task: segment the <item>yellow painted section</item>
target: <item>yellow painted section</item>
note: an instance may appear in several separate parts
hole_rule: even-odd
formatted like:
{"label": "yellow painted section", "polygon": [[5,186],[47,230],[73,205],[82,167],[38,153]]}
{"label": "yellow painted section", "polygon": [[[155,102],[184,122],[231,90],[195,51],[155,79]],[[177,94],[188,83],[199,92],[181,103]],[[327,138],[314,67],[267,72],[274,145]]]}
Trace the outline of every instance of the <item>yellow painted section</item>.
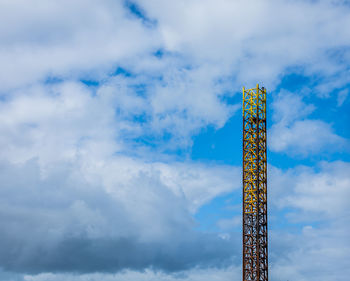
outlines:
{"label": "yellow painted section", "polygon": [[[243,143],[243,191],[244,213],[258,213],[258,208],[257,203],[266,203],[266,90],[262,88],[261,90],[257,84],[256,88],[248,89],[243,88],[243,122],[244,126]],[[259,182],[265,182],[265,184],[259,184]]]}

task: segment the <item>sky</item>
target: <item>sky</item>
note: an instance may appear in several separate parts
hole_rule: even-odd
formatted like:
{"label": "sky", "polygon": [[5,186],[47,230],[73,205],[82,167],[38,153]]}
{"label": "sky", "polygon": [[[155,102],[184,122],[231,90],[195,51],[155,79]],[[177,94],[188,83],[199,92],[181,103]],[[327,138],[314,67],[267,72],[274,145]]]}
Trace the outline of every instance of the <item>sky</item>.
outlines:
{"label": "sky", "polygon": [[86,0],[0,0],[0,166],[0,281],[192,281],[206,280],[223,281],[241,280],[241,237],[242,87],[253,88],[257,83],[267,89],[269,277],[271,281],[348,281],[350,274],[350,204],[350,2],[344,0]]}

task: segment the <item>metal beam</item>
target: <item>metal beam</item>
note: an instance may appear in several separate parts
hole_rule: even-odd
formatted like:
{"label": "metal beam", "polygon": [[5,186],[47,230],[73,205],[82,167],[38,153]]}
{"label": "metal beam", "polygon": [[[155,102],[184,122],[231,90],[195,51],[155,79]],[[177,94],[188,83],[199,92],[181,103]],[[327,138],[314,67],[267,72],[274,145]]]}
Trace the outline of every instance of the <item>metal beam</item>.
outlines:
{"label": "metal beam", "polygon": [[258,84],[256,88],[248,89],[243,88],[243,187],[243,277],[243,281],[268,281],[268,276],[267,217],[267,185],[266,128],[266,89],[260,88]]}

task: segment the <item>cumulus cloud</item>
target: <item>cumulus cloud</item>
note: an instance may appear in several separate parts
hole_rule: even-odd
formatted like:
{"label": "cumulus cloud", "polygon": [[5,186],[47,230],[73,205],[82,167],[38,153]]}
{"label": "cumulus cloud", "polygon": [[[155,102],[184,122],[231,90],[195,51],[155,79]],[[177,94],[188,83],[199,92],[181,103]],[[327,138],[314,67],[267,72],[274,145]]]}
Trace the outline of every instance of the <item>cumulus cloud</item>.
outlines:
{"label": "cumulus cloud", "polygon": [[[304,65],[303,74],[323,75],[324,71],[331,71],[327,77],[345,72],[343,60],[335,60],[330,54],[348,55],[346,49],[335,52],[328,51],[349,44],[347,29],[339,27],[348,25],[348,18],[344,14],[348,8],[326,2],[313,3],[301,2],[247,3],[223,1],[218,2],[206,1],[200,4],[195,1],[187,2],[185,10],[181,1],[170,3],[154,1],[118,2],[113,1],[67,2],[44,4],[34,1],[32,6],[19,0],[3,2],[1,10],[3,26],[11,26],[11,33],[5,28],[0,31],[2,45],[0,56],[6,67],[2,68],[2,94],[11,94],[21,88],[38,82],[91,79],[107,91],[114,92],[119,90],[122,82],[127,93],[119,98],[119,110],[128,113],[128,118],[148,121],[149,126],[144,129],[150,139],[165,137],[170,140],[163,149],[191,146],[191,136],[207,125],[221,128],[237,108],[225,104],[223,97],[232,96],[242,84],[263,81],[271,91],[287,67]],[[113,77],[119,65],[127,69],[128,76],[116,83]],[[136,138],[142,129],[133,126],[132,136]],[[250,21],[244,20],[242,10],[248,10]],[[149,17],[154,24],[145,24],[145,16]],[[314,62],[321,57],[327,61],[322,64]],[[137,7],[144,15],[137,12],[129,7]],[[124,128],[129,129],[131,125],[123,123]],[[320,24],[328,28],[319,28]],[[333,87],[327,87],[328,93]],[[337,89],[342,85],[334,85]]]}
{"label": "cumulus cloud", "polygon": [[25,276],[23,280],[28,281],[51,281],[62,280],[62,278],[68,281],[81,281],[94,280],[111,281],[118,280],[125,281],[129,280],[152,281],[160,280],[169,281],[174,281],[178,280],[185,281],[197,281],[205,279],[218,280],[222,281],[231,280],[238,280],[240,277],[239,268],[233,266],[223,269],[212,268],[210,269],[196,269],[174,274],[165,274],[161,272],[156,272],[148,270],[141,272],[130,271],[126,271],[122,273],[114,274],[106,274],[100,273],[83,275],[79,276],[63,274],[42,274],[35,276]]}
{"label": "cumulus cloud", "polygon": [[39,157],[39,161],[47,163],[54,161],[73,159],[88,145],[93,143],[96,149],[91,149],[91,153],[110,153],[118,151],[118,144],[111,141],[116,133],[112,128],[114,115],[113,108],[103,105],[108,102],[108,97],[93,97],[91,91],[79,83],[67,82],[58,85],[50,86],[37,85],[26,89],[22,89],[0,102],[1,111],[0,118],[1,142],[7,149],[2,151],[1,156],[13,162],[23,162],[35,157]]}
{"label": "cumulus cloud", "polygon": [[[185,212],[179,212],[178,202],[183,201],[172,194],[171,200],[158,204],[152,191],[138,190],[142,194],[142,202],[136,199],[136,204],[142,211],[136,215],[130,210],[123,208],[131,198],[116,197],[95,192],[91,184],[75,185],[60,188],[65,190],[51,194],[55,199],[48,199],[48,182],[58,183],[48,176],[45,184],[40,185],[41,190],[27,189],[33,184],[28,179],[25,181],[27,192],[33,195],[28,199],[36,208],[30,208],[31,214],[15,205],[24,202],[20,195],[15,196],[3,191],[2,198],[11,199],[13,211],[10,224],[2,220],[7,226],[7,233],[14,232],[3,240],[7,243],[22,240],[10,257],[16,258],[16,252],[20,252],[21,268],[33,273],[40,272],[40,265],[58,273],[29,274],[22,276],[23,280],[119,280],[132,280],[136,277],[147,280],[198,280],[207,276],[215,275],[218,280],[239,278],[240,274],[238,257],[240,253],[239,243],[211,235],[193,234],[185,226],[193,223],[191,216],[187,214],[187,222],[175,225],[162,239],[158,235],[155,244],[152,238],[157,230],[147,230],[147,228],[158,228],[163,233],[172,223],[186,220]],[[347,263],[350,251],[346,245],[348,229],[347,201],[349,190],[349,163],[343,162],[323,163],[315,168],[301,166],[284,171],[274,167],[269,167],[269,197],[272,216],[270,223],[270,274],[271,280],[291,278],[298,280],[346,280],[347,272]],[[281,220],[294,224],[298,231],[280,228]],[[131,269],[117,273],[87,273],[91,271],[116,271],[118,267]],[[63,267],[65,271],[80,271],[85,273],[80,275],[61,273]],[[135,271],[149,266],[163,271]],[[60,178],[69,183],[75,178],[71,175]],[[159,208],[160,204],[166,204],[170,213],[164,212],[165,208]],[[144,188],[155,189],[156,185],[143,184]],[[84,264],[79,263],[78,254],[83,254]],[[123,240],[121,233],[129,231],[128,238]],[[152,212],[152,205],[162,213]],[[209,269],[198,269],[197,266],[209,266]],[[2,245],[5,253],[11,247]],[[158,187],[156,193],[165,193]],[[61,204],[67,207],[55,210]],[[138,256],[143,259],[134,259],[134,254]],[[137,223],[131,227],[130,220]],[[173,242],[171,247],[168,242],[169,238]],[[34,259],[28,262],[27,255]],[[3,174],[12,175],[8,170]],[[150,214],[152,225],[147,218]],[[35,167],[29,174],[33,176]],[[39,202],[35,198],[46,199]],[[225,266],[232,262],[235,266]],[[35,162],[26,165],[36,166]],[[24,221],[28,223],[28,227],[23,225]],[[80,201],[72,203],[78,197]],[[137,226],[138,231],[131,230]],[[22,169],[18,173],[25,174]],[[15,264],[16,259],[10,259]],[[218,268],[218,264],[225,265]],[[21,235],[25,229],[25,235]]]}
{"label": "cumulus cloud", "polygon": [[[231,95],[243,84],[254,84],[259,80],[272,90],[280,78],[280,73],[285,73],[289,67],[301,66],[305,75],[313,74],[334,77],[346,72],[346,60],[331,57],[340,53],[345,58],[348,53],[346,48],[338,51],[339,46],[349,46],[348,31],[341,27],[349,25],[346,8],[327,1],[314,3],[297,1],[287,3],[282,1],[264,2],[222,1],[186,2],[186,9],[182,8],[185,2],[136,1],[142,11],[154,21],[154,25],[148,26],[120,1],[58,2],[44,4],[34,1],[31,6],[22,0],[4,2],[1,9],[3,26],[11,26],[11,34],[6,27],[0,31],[2,46],[0,53],[3,62],[1,87],[3,92],[50,78],[61,79],[93,79],[104,83],[120,64],[137,76],[146,74],[147,83],[142,83],[153,107],[154,126],[161,130],[183,131],[183,137],[175,140],[189,146],[188,136],[202,126],[212,124],[221,127],[232,113],[219,98],[222,94]],[[322,92],[330,92],[333,88],[328,85]],[[341,80],[345,86],[347,80],[345,75]],[[246,13],[250,15],[249,21],[245,20]],[[333,87],[342,88],[341,84]],[[154,56],[158,50],[160,55]]]}
{"label": "cumulus cloud", "polygon": [[111,67],[122,60],[135,57],[150,51],[157,46],[158,39],[154,35],[153,30],[145,27],[142,23],[133,19],[127,10],[123,8],[122,1],[74,1],[54,1],[46,4],[36,0],[30,2],[19,0],[14,1],[5,1],[1,3],[1,19],[3,27],[0,31],[1,45],[0,57],[6,67],[1,68],[1,91],[7,90],[42,80],[50,76],[64,78],[85,75],[97,78],[103,75],[100,70],[113,71]]}
{"label": "cumulus cloud", "polygon": [[295,220],[311,219],[306,215],[314,215],[320,220],[332,218],[339,216],[346,217],[348,212],[346,207],[347,205],[346,199],[350,193],[349,163],[339,161],[334,163],[321,162],[318,166],[319,171],[309,167],[303,166],[288,170],[284,173],[272,167],[271,176],[272,180],[271,184],[274,192],[272,202],[279,207],[292,207],[303,212],[303,216],[295,216]]}
{"label": "cumulus cloud", "polygon": [[[198,201],[218,195],[214,190],[224,181],[229,192],[231,188],[229,181],[216,176],[218,181],[213,178],[220,169],[209,175],[207,169],[198,170],[195,166],[190,165],[182,168],[183,180],[190,178],[190,183],[202,188],[202,196],[193,196],[193,188],[189,183],[186,187],[178,180],[172,183],[170,178],[176,176],[162,164],[164,173],[155,167],[141,170],[132,165],[125,166],[127,159],[122,159],[120,163],[110,167],[103,166],[105,173],[102,178],[106,182],[106,186],[94,186],[91,182],[99,182],[97,179],[87,181],[84,176],[91,177],[93,169],[89,169],[88,175],[69,165],[64,165],[60,173],[56,164],[54,174],[47,171],[43,179],[35,161],[9,169],[9,165],[3,165],[1,178],[3,185],[1,193],[3,197],[1,212],[2,216],[2,233],[3,257],[1,261],[2,267],[8,270],[23,272],[71,271],[78,272],[105,271],[118,271],[124,268],[141,269],[149,267],[166,271],[182,270],[194,266],[226,264],[232,254],[232,241],[224,240],[215,235],[209,235],[193,232],[195,223],[191,217],[193,206],[198,206]],[[207,196],[203,189],[206,177],[209,184]],[[183,190],[174,191],[174,184]],[[108,178],[110,172],[116,174]]]}
{"label": "cumulus cloud", "polygon": [[[116,159],[113,164],[105,163],[103,169],[83,169],[67,163],[49,170],[43,176],[37,161],[32,160],[22,164],[11,165],[3,162],[1,166],[1,241],[3,252],[0,263],[3,269],[24,272],[73,271],[87,272],[98,271],[116,271],[126,268],[141,269],[149,267],[170,271],[186,269],[195,266],[225,263],[232,257],[232,241],[222,239],[216,235],[193,232],[195,222],[191,215],[194,209],[222,192],[228,192],[234,188],[232,174],[224,167],[211,168],[189,164],[162,165],[157,164],[149,165],[132,163],[127,159]],[[199,186],[202,193],[198,195]]]}
{"label": "cumulus cloud", "polygon": [[[322,162],[315,168],[300,166],[284,171],[275,167],[269,167],[270,189],[270,206],[275,215],[270,222],[270,249],[277,249],[270,252],[271,272],[274,280],[286,279],[305,280],[345,280],[349,274],[348,263],[350,256],[350,249],[347,245],[349,226],[349,215],[347,199],[350,191],[349,163],[340,161],[334,162]],[[287,221],[291,223],[289,231],[277,226]]]}
{"label": "cumulus cloud", "polygon": [[[343,104],[346,96],[342,90],[349,81],[348,68],[349,48],[349,7],[333,1],[159,1],[153,0],[125,1],[31,1],[16,0],[0,2],[0,126],[1,230],[0,278],[7,280],[200,280],[204,278],[226,280],[239,279],[239,236],[197,231],[194,216],[201,207],[219,195],[231,192],[237,197],[241,177],[237,167],[177,160],[164,152],[190,149],[193,136],[208,125],[221,129],[240,106],[227,102],[243,84],[248,85],[261,81],[271,91],[292,68],[301,74],[320,78],[317,95],[326,99],[333,90],[338,90],[338,105]],[[318,213],[328,219],[336,217],[344,210],[348,183],[346,172],[338,172],[347,165],[340,163],[321,166],[322,173],[307,169],[290,172],[276,171],[272,180],[290,188],[291,192],[274,201],[276,208],[288,207],[299,210],[311,220]],[[291,150],[303,154],[315,153],[330,144],[339,146],[345,141],[324,121],[305,119],[317,108],[305,104],[301,99],[288,94],[275,101],[274,123],[269,134],[271,149],[275,151]],[[272,272],[305,280],[306,266],[325,252],[331,257],[347,258],[349,251],[336,246],[327,248],[327,242],[342,241],[346,228],[334,234],[310,224],[305,226],[301,235],[288,236],[286,240],[271,239],[284,246],[296,241],[301,244],[272,267]],[[237,217],[216,222],[225,231],[240,223]],[[311,250],[310,258],[300,258],[300,254],[307,255],[304,249]],[[329,189],[335,189],[338,195],[327,197]],[[311,244],[318,236],[320,248]],[[320,265],[325,269],[326,259],[319,259]],[[282,246],[272,256],[285,252]],[[338,228],[340,220],[331,225]],[[24,276],[13,272],[28,272]],[[344,180],[333,181],[334,176]],[[275,184],[272,195],[278,191]],[[290,267],[288,261],[298,266]],[[284,181],[291,175],[291,182]]]}
{"label": "cumulus cloud", "polygon": [[316,109],[313,105],[308,105],[302,101],[302,97],[288,92],[282,91],[277,97],[273,103],[272,107],[274,112],[273,117],[276,123],[272,125],[268,133],[269,147],[272,151],[285,153],[289,155],[294,155],[306,157],[311,154],[319,153],[326,147],[330,150],[336,150],[345,149],[348,145],[347,140],[336,134],[330,124],[320,120],[308,119],[305,118]]}
{"label": "cumulus cloud", "polygon": [[[332,1],[233,1],[178,1],[170,3],[156,0],[148,1],[139,0],[139,2],[151,16],[158,19],[158,28],[161,32],[165,47],[172,51],[186,54],[197,63],[204,62],[210,64],[213,68],[219,62],[222,74],[229,73],[234,76],[239,84],[254,84],[258,81],[263,81],[267,89],[272,88],[281,72],[285,72],[287,66],[298,66],[307,67],[302,71],[308,75],[312,73],[330,77],[345,86],[350,81],[346,79],[337,79],[337,74],[341,75],[343,71],[347,72],[347,65],[345,61],[335,59],[331,50],[349,45],[349,30],[342,27],[350,25],[347,15],[350,7],[336,4]],[[342,52],[345,57],[349,54],[345,47]],[[323,93],[330,89],[330,86],[323,88]]]}
{"label": "cumulus cloud", "polygon": [[1,143],[7,148],[1,152],[1,192],[3,200],[1,205],[2,243],[4,251],[0,263],[5,270],[29,273],[71,271],[77,272],[118,271],[127,268],[138,270],[149,268],[171,271],[182,270],[194,267],[223,265],[231,260],[234,241],[222,238],[215,234],[207,234],[195,231],[196,223],[192,216],[201,206],[220,194],[230,192],[239,187],[240,174],[237,168],[221,165],[207,165],[188,161],[184,163],[177,162],[170,157],[165,161],[150,160],[150,152],[132,157],[132,139],[144,135],[146,130],[152,131],[153,121],[142,123],[132,118],[141,114],[152,115],[152,109],[150,100],[134,92],[127,83],[125,77],[115,77],[101,87],[90,88],[80,82],[69,81],[43,85],[35,84],[25,89],[16,90],[2,100],[0,117]]}

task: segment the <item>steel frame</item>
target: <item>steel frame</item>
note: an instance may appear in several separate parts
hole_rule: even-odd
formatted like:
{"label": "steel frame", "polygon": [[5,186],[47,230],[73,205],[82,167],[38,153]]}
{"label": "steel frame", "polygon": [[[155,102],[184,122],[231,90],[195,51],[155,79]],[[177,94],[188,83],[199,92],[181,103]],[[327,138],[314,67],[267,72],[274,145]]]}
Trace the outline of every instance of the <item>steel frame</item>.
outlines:
{"label": "steel frame", "polygon": [[260,88],[258,84],[255,89],[247,89],[243,88],[243,213],[243,281],[268,281],[268,253],[267,220],[267,178],[266,145],[266,89]]}

